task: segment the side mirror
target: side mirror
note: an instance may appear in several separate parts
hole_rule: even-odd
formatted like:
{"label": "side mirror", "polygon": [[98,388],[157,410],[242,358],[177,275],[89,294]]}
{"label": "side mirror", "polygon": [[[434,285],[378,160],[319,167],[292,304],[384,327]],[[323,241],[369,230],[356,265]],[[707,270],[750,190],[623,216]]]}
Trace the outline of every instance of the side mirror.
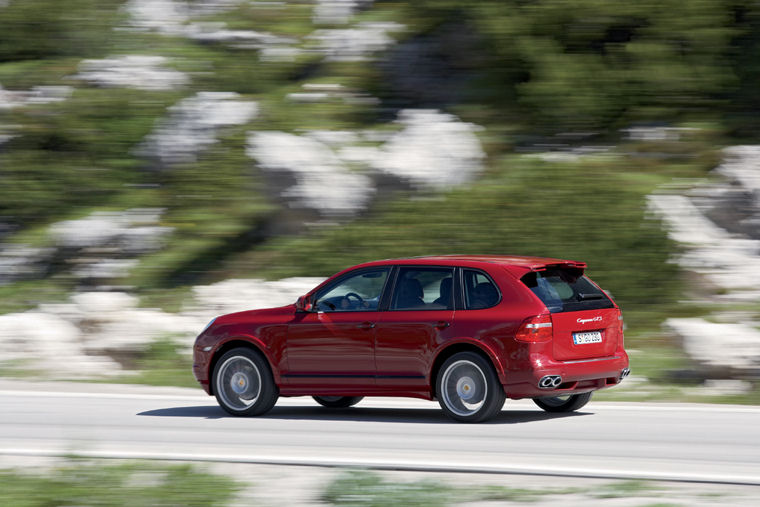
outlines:
{"label": "side mirror", "polygon": [[295,307],[297,312],[310,312],[314,309],[311,300],[306,296],[300,296],[295,303]]}

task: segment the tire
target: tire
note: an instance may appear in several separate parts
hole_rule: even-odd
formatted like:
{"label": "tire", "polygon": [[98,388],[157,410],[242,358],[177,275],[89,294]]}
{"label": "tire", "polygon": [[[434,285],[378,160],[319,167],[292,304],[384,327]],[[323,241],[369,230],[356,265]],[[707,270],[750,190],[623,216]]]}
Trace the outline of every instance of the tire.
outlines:
{"label": "tire", "polygon": [[460,352],[447,359],[441,367],[436,379],[436,396],[443,411],[451,418],[457,421],[471,423],[482,422],[496,415],[502,409],[505,399],[505,394],[491,363],[479,354],[472,352]]}
{"label": "tire", "polygon": [[564,396],[548,397],[534,398],[533,400],[539,407],[548,412],[558,413],[561,412],[570,412],[580,409],[588,403],[592,396],[593,392],[589,392],[580,394]]}
{"label": "tire", "polygon": [[241,347],[226,352],[215,365],[212,377],[214,393],[219,404],[229,414],[237,416],[256,416],[268,412],[275,404],[279,395],[279,390],[275,383],[268,363],[259,353],[249,348]]}
{"label": "tire", "polygon": [[360,402],[364,397],[360,396],[351,397],[349,396],[313,396],[313,399],[322,406],[330,408],[347,408],[355,405]]}

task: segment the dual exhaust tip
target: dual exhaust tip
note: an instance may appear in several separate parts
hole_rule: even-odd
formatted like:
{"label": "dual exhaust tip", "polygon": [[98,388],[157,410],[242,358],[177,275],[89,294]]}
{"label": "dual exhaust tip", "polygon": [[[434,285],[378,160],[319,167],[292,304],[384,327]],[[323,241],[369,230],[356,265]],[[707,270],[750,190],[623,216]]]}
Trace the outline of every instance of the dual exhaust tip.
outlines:
{"label": "dual exhaust tip", "polygon": [[562,382],[561,376],[557,375],[546,375],[540,379],[538,383],[538,387],[542,389],[556,389]]}
{"label": "dual exhaust tip", "polygon": [[[540,379],[538,383],[538,387],[542,389],[555,389],[559,387],[562,383],[562,377],[558,375],[546,375]],[[621,371],[620,378],[621,381],[627,377],[630,373],[630,369],[626,367]]]}

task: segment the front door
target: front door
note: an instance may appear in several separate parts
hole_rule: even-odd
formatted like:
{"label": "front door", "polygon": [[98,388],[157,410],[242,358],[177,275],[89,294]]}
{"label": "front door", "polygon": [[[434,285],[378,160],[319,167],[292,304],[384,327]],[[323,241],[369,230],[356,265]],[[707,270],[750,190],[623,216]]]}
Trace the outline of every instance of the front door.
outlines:
{"label": "front door", "polygon": [[350,272],[313,296],[314,312],[298,313],[288,327],[287,346],[287,360],[288,370],[284,376],[289,385],[318,388],[322,386],[335,387],[345,386],[354,388],[374,386],[376,373],[374,360],[375,332],[379,313],[377,309],[391,268],[383,267]]}

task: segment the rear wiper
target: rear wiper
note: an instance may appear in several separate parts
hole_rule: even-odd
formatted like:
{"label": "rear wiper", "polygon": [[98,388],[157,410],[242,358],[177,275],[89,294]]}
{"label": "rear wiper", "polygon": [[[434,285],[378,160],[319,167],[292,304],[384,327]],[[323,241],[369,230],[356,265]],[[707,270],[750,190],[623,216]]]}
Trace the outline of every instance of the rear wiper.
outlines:
{"label": "rear wiper", "polygon": [[604,295],[600,293],[579,293],[576,297],[578,301],[593,300],[603,299]]}

